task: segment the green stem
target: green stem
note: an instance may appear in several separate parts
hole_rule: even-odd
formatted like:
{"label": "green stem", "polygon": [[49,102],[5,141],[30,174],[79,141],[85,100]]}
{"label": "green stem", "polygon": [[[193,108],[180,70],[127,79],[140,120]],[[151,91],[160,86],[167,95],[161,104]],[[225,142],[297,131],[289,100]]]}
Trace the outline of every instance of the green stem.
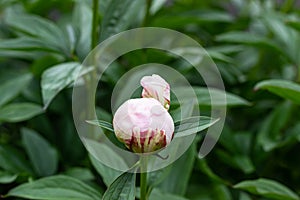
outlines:
{"label": "green stem", "polygon": [[98,30],[98,20],[99,18],[98,14],[99,0],[93,0],[93,12],[92,27],[92,31],[91,35],[92,39],[91,48],[92,49],[96,47],[98,42],[98,35],[99,37]]}
{"label": "green stem", "polygon": [[150,9],[152,4],[152,0],[147,0],[146,9],[145,15],[143,23],[143,26],[146,26],[148,24],[150,13]]}
{"label": "green stem", "polygon": [[141,156],[140,159],[140,172],[141,170],[140,177],[140,200],[145,200],[149,199],[147,197],[147,158],[143,156]]}

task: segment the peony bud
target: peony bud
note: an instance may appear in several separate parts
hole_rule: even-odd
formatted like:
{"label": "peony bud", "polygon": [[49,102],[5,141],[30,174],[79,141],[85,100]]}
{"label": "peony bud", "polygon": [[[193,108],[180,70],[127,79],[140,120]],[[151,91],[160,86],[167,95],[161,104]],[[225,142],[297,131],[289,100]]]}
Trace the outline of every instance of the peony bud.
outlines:
{"label": "peony bud", "polygon": [[158,75],[154,74],[151,76],[144,76],[141,80],[140,82],[143,88],[142,95],[142,97],[147,98],[154,98],[156,99],[168,110],[170,106],[170,87],[168,83],[162,78]]}
{"label": "peony bud", "polygon": [[164,147],[170,143],[173,137],[174,129],[174,123],[172,118],[165,108],[155,99],[151,98],[140,98],[136,99],[132,99],[128,100],[119,107],[114,116],[113,121],[113,125],[116,136],[119,140],[125,144],[127,148],[136,153],[147,153],[155,151],[160,149]]}

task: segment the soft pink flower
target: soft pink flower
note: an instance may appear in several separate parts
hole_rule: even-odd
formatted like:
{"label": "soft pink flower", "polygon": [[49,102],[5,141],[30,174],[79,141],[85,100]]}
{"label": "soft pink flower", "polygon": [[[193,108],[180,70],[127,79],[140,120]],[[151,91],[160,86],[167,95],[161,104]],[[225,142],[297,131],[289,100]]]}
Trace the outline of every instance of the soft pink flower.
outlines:
{"label": "soft pink flower", "polygon": [[140,82],[143,88],[142,95],[142,97],[147,98],[154,98],[156,99],[168,110],[170,106],[170,85],[162,78],[158,75],[154,74],[151,76],[144,76],[141,80]]}
{"label": "soft pink flower", "polygon": [[147,153],[155,151],[160,149],[164,147],[170,143],[173,137],[174,129],[174,123],[172,118],[165,108],[155,99],[151,98],[139,98],[137,99],[132,99],[128,100],[119,107],[114,116],[113,121],[113,125],[116,136],[119,140],[125,144],[127,148],[134,152],[139,153]]}

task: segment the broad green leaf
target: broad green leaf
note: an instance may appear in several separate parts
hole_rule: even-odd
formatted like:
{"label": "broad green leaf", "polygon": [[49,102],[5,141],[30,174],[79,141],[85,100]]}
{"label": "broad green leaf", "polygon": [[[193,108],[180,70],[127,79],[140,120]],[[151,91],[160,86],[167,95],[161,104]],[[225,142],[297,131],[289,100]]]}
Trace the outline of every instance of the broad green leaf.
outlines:
{"label": "broad green leaf", "polygon": [[277,95],[286,99],[288,99],[296,103],[300,103],[300,85],[293,82],[287,80],[283,80],[271,79],[272,80],[267,80],[260,82],[255,86],[255,90],[262,89],[268,90],[269,91]]}
{"label": "broad green leaf", "polygon": [[0,121],[11,122],[19,122],[27,120],[40,114],[43,112],[43,108],[40,106],[36,104],[30,103],[14,103],[6,105],[4,107],[0,108]]}
{"label": "broad green leaf", "polygon": [[[103,182],[104,182],[106,186],[108,186],[118,177],[123,173],[120,171],[118,171],[107,166],[102,163],[93,156],[90,154],[89,153],[89,157],[92,163],[92,164],[96,170],[101,176],[103,178]],[[124,163],[120,162],[124,165],[125,168],[127,166],[126,163]]]}
{"label": "broad green leaf", "polygon": [[[194,87],[192,88],[194,89],[183,87],[176,87],[178,88],[174,88],[175,94],[179,96],[182,101],[189,101],[189,100],[194,98],[194,93],[197,97],[199,107],[200,106],[209,106],[213,104],[215,106],[233,106],[246,105],[250,105],[250,103],[246,100],[241,97],[215,88]],[[180,103],[176,100],[175,100],[171,103],[178,104]],[[226,98],[226,101],[223,100]]]}
{"label": "broad green leaf", "polygon": [[185,194],[188,187],[189,180],[192,173],[194,163],[196,156],[196,142],[194,142],[189,148],[179,159],[175,161],[172,165],[168,166],[169,169],[169,173],[164,179],[157,187],[158,188],[162,191],[172,194],[180,195],[184,195]]}
{"label": "broad green leaf", "polygon": [[67,62],[69,63],[64,63],[56,65],[48,69],[43,73],[41,83],[43,102],[46,109],[50,103],[55,96],[62,90],[73,82],[77,76],[79,72],[80,68],[80,64],[76,62]]}
{"label": "broad green leaf", "polygon": [[285,17],[281,16],[276,13],[269,13],[264,16],[263,21],[265,25],[270,31],[274,35],[274,39],[278,41],[278,43],[283,47],[281,48],[285,50],[282,54],[289,58],[290,58],[293,63],[296,63],[296,65],[300,64],[299,53],[300,48],[299,47],[300,37],[299,32],[298,32],[285,24]]}
{"label": "broad green leaf", "polygon": [[182,137],[197,133],[208,128],[213,125],[219,120],[217,119],[212,119],[208,117],[202,116],[195,116],[197,117],[192,117],[184,119],[175,123],[174,137]]}
{"label": "broad green leaf", "polygon": [[9,146],[1,145],[0,146],[0,168],[4,169],[5,171],[10,172],[16,174],[20,174],[24,173],[28,174],[32,174],[32,172],[27,161],[25,159],[23,155],[17,150]]}
{"label": "broad green leaf", "polygon": [[[79,31],[79,35],[76,47],[76,51],[80,59],[83,60],[88,54],[91,49],[91,44],[92,18],[92,11],[91,7],[87,4],[80,1],[81,2],[77,2],[74,8],[72,19],[75,29],[76,27]],[[100,1],[101,5],[102,1]]]}
{"label": "broad green leaf", "polygon": [[[55,49],[55,48],[41,40],[41,39],[25,37],[18,37],[20,38],[13,39],[9,39],[2,41],[0,41],[0,55],[3,54],[5,55],[5,52],[19,52],[23,51],[25,56],[27,52],[40,51],[56,53],[60,53],[60,51]],[[19,55],[16,55],[16,57],[19,57]],[[13,57],[13,54],[12,56],[9,57]]]}
{"label": "broad green leaf", "polygon": [[28,84],[31,80],[32,79],[32,75],[30,74],[24,74],[9,80],[5,82],[0,85],[0,107],[11,100],[19,94]]}
{"label": "broad green leaf", "polygon": [[78,179],[82,181],[91,181],[95,179],[95,177],[90,169],[86,168],[74,167],[69,169],[62,174],[64,174],[71,177]]}
{"label": "broad green leaf", "polygon": [[255,169],[251,159],[250,158],[251,147],[251,143],[253,136],[250,132],[239,132],[233,131],[227,126],[226,125],[223,129],[222,134],[218,142],[223,146],[224,150],[219,150],[221,149],[216,150],[216,152],[220,159],[221,160],[229,166],[236,168],[242,171],[247,174],[252,173]]}
{"label": "broad green leaf", "polygon": [[188,199],[180,196],[178,196],[170,193],[166,193],[162,192],[158,189],[154,189],[151,193],[149,197],[149,200],[186,200]]}
{"label": "broad green leaf", "polygon": [[134,200],[135,198],[135,185],[136,173],[131,173],[125,172],[114,181],[108,188],[104,194],[102,200]]}
{"label": "broad green leaf", "polygon": [[126,30],[133,22],[136,22],[138,15],[142,8],[144,8],[144,1],[134,0],[112,0],[114,1],[110,1],[107,7],[102,20],[101,31],[101,36],[100,41],[102,41],[106,39],[111,36]]}
{"label": "broad green leaf", "polygon": [[12,8],[6,11],[5,22],[16,31],[24,34],[33,38],[38,38],[45,42],[47,45],[52,46],[55,50],[64,52],[68,56],[70,52],[68,41],[61,29],[57,25],[51,21],[36,15],[32,15],[21,13],[15,13]]}
{"label": "broad green leaf", "polygon": [[280,104],[279,104],[266,118],[261,125],[259,132],[257,136],[257,144],[261,145],[262,146],[264,151],[268,152],[272,150],[278,146],[283,141],[283,137],[282,130],[289,122],[293,117],[292,114],[292,106],[291,102],[284,102]]}
{"label": "broad green leaf", "polygon": [[216,40],[220,42],[226,42],[244,44],[251,45],[259,47],[264,47],[271,48],[278,51],[278,52],[282,52],[281,48],[274,42],[270,39],[267,39],[269,38],[257,34],[246,32],[232,31],[234,32],[229,32],[221,34],[216,37]]}
{"label": "broad green leaf", "polygon": [[[85,141],[84,142],[89,152],[94,155],[99,155],[99,161],[95,159],[97,158],[92,158],[92,156],[89,158],[94,159],[94,163],[93,164],[99,173],[105,180],[106,183],[111,182],[114,177],[116,172],[110,171],[107,169],[108,167],[104,165],[109,163],[111,168],[114,169],[120,169],[123,171],[125,171],[129,169],[127,164],[121,155],[120,155],[115,151],[114,150],[104,143],[100,143],[96,141],[89,139],[85,139]],[[132,165],[134,164],[133,162]],[[109,174],[104,174],[107,173]]]}
{"label": "broad green leaf", "polygon": [[154,26],[176,29],[174,28],[181,28],[189,24],[201,24],[217,22],[223,22],[227,23],[232,21],[233,18],[227,13],[218,11],[208,10],[190,10],[192,11],[182,12],[178,13],[178,12],[164,14],[160,16],[155,17],[153,21],[153,22],[149,25]]}
{"label": "broad green leaf", "polygon": [[42,137],[37,133],[30,129],[24,128],[21,130],[22,136],[22,140],[23,144],[32,164],[36,173],[40,176],[48,176],[53,174],[56,172],[58,164],[58,156],[56,150]]}
{"label": "broad green leaf", "polygon": [[16,187],[9,191],[7,195],[9,197],[17,197],[30,199],[45,200],[101,200],[102,195],[90,186],[79,180],[74,178],[62,175],[56,175],[58,176],[53,176],[45,178],[40,179],[35,181],[23,184]]}
{"label": "broad green leaf", "polygon": [[19,176],[16,174],[12,174],[8,172],[2,171],[0,171],[0,184],[6,184],[14,182],[17,178]]}
{"label": "broad green leaf", "polygon": [[238,183],[239,184],[234,185],[234,188],[244,190],[250,193],[264,197],[269,199],[280,200],[299,200],[299,196],[292,191],[288,188],[280,183],[273,180],[267,179],[259,179],[255,180],[249,180]]}

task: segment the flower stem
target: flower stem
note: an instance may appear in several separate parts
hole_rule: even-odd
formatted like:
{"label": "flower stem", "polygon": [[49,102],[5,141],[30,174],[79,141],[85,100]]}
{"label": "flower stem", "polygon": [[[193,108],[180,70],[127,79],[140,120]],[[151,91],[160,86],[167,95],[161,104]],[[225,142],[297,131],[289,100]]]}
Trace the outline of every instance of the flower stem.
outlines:
{"label": "flower stem", "polygon": [[93,10],[92,27],[92,31],[91,36],[92,40],[91,45],[91,49],[95,48],[97,45],[99,33],[98,35],[98,20],[99,18],[98,14],[99,0],[93,0]]}
{"label": "flower stem", "polygon": [[149,199],[147,197],[147,157],[143,156],[141,156],[140,159],[140,173],[141,171],[140,176],[140,200],[145,200]]}

